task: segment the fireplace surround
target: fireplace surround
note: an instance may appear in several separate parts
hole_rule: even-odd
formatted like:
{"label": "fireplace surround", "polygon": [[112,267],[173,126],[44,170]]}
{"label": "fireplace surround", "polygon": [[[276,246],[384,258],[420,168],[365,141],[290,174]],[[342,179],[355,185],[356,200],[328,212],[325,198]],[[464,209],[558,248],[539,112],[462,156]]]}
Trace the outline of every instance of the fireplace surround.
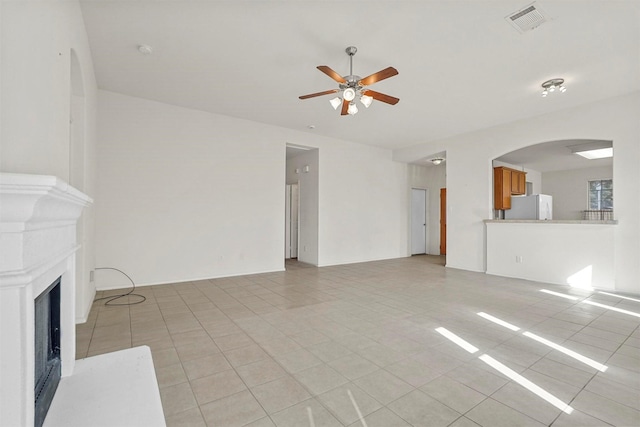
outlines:
{"label": "fireplace surround", "polygon": [[59,278],[60,322],[60,370],[62,378],[72,374],[75,361],[75,253],[78,247],[76,240],[76,224],[83,208],[92,202],[89,197],[53,176],[0,173],[0,336],[2,340],[0,351],[0,425],[15,426],[33,426],[35,418],[35,300]]}

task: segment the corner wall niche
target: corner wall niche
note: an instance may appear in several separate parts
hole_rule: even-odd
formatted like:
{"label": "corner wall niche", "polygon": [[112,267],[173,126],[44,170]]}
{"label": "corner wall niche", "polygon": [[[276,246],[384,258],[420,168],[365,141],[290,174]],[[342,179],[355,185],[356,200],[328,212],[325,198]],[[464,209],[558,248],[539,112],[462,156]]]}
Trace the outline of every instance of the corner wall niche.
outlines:
{"label": "corner wall niche", "polygon": [[60,278],[59,294],[60,370],[62,378],[72,374],[75,361],[75,253],[78,248],[76,240],[76,224],[83,208],[93,202],[89,197],[53,176],[0,173],[0,335],[3,339],[0,351],[0,425],[33,426],[35,419],[35,315],[35,300]]}

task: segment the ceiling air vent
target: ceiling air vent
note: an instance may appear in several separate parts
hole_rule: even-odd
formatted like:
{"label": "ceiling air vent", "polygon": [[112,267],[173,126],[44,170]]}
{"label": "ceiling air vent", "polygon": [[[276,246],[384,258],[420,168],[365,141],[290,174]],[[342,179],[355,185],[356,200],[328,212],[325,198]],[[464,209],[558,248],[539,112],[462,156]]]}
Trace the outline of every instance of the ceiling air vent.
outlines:
{"label": "ceiling air vent", "polygon": [[521,33],[527,32],[532,30],[544,23],[550,20],[542,10],[534,3],[504,18]]}

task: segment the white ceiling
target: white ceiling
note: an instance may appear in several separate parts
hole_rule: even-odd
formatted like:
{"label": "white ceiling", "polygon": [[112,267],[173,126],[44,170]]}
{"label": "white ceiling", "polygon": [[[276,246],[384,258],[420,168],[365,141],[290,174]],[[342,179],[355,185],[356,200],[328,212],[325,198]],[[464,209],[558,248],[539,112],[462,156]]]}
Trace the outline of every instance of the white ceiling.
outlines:
{"label": "white ceiling", "polygon": [[508,153],[494,160],[496,160],[541,172],[547,172],[599,167],[612,167],[613,163],[613,158],[596,159],[590,160],[573,153],[570,147],[574,146],[593,145],[604,146],[605,141],[581,140],[562,140],[543,143],[530,146]]}
{"label": "white ceiling", "polygon": [[[521,34],[505,21],[506,16],[530,4],[529,0],[317,1],[175,0],[80,0],[100,89],[391,149],[427,142],[640,90],[640,0],[590,1],[541,0],[536,3],[553,19],[530,32]],[[354,116],[342,116],[328,104],[329,96],[299,101],[297,96],[336,88],[337,84],[315,68],[325,64],[346,76],[350,63],[344,49],[351,44],[359,48],[354,60],[354,74],[365,76],[392,65],[400,74],[373,85],[371,89],[401,98],[395,107],[378,102]],[[566,79],[567,93],[540,98],[540,83],[555,76]],[[149,44],[155,51],[146,57],[137,51],[138,44]]]}

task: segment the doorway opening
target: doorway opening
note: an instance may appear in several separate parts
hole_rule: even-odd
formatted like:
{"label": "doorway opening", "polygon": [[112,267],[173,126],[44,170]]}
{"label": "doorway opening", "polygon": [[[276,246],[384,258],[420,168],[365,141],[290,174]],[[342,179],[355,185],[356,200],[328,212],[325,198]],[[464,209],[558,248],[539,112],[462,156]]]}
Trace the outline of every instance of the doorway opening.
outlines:
{"label": "doorway opening", "polygon": [[285,268],[289,268],[293,262],[305,263],[314,266],[318,266],[318,251],[319,191],[319,150],[316,148],[287,144],[286,149],[285,213],[285,241],[284,250]]}
{"label": "doorway opening", "polygon": [[446,152],[442,151],[428,156],[408,165],[408,187],[407,222],[408,226],[407,251],[411,256],[428,255],[425,259],[434,257],[433,262],[444,266],[446,249],[446,231],[441,234],[443,224],[446,228],[446,206],[441,205],[441,189],[446,188]]}

